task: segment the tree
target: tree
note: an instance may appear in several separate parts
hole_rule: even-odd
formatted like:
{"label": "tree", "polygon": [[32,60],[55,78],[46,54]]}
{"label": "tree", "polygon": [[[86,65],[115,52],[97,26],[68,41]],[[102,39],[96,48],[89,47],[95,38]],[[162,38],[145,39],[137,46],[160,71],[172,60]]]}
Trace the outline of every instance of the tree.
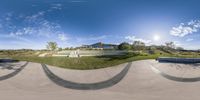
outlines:
{"label": "tree", "polygon": [[169,49],[175,49],[175,46],[174,42],[166,42],[165,44],[168,50]]}
{"label": "tree", "polygon": [[130,50],[131,49],[131,45],[129,43],[125,42],[124,42],[122,43],[118,46],[119,51],[120,50]]}
{"label": "tree", "polygon": [[133,49],[136,50],[144,50],[145,48],[145,43],[140,41],[134,41],[133,44]]}
{"label": "tree", "polygon": [[153,45],[149,47],[148,50],[149,54],[155,54],[156,46]]}
{"label": "tree", "polygon": [[55,51],[58,47],[57,48],[57,43],[55,42],[47,42],[47,46],[46,46],[48,50]]}
{"label": "tree", "polygon": [[184,48],[182,47],[176,47],[176,50],[181,51],[179,50],[184,50]]}
{"label": "tree", "polygon": [[58,51],[61,51],[64,50],[60,47],[59,49],[58,47]]}

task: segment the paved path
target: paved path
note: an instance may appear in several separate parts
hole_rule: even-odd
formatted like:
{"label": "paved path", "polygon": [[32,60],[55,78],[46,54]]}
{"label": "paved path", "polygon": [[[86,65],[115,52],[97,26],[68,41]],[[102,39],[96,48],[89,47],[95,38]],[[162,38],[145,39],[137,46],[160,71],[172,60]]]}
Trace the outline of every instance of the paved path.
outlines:
{"label": "paved path", "polygon": [[[0,98],[3,100],[199,100],[200,96],[199,94],[200,90],[200,82],[179,82],[172,80],[168,79],[157,73],[152,70],[152,66],[158,70],[172,76],[178,76],[191,78],[199,76],[198,75],[199,68],[195,67],[196,69],[191,68],[191,66],[187,65],[189,67],[182,67],[183,70],[177,69],[177,64],[166,65],[165,63],[161,64],[153,60],[144,60],[132,62],[127,72],[122,78],[119,82],[108,87],[95,90],[82,90],[74,88],[73,89],[61,86],[57,84],[48,77],[47,76],[41,64],[29,62],[18,74],[5,80],[0,81]],[[127,63],[112,67],[94,70],[78,70],[64,69],[51,66],[47,66],[48,70],[55,75],[60,79],[71,82],[76,83],[90,84],[95,83],[102,82],[111,79],[127,68]],[[192,74],[193,70],[198,71]],[[162,66],[166,66],[166,68],[160,67]],[[4,69],[0,69],[1,73]],[[25,62],[20,64],[22,65],[26,63]],[[7,74],[12,73],[8,71]],[[6,73],[2,74],[6,76]]]}

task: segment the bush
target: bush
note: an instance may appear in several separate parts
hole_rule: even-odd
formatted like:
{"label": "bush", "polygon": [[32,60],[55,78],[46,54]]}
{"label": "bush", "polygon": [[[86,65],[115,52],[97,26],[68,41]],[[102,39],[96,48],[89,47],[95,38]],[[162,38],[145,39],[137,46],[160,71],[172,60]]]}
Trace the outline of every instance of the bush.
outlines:
{"label": "bush", "polygon": [[130,50],[131,49],[131,45],[128,43],[125,42],[121,43],[118,47],[119,50]]}

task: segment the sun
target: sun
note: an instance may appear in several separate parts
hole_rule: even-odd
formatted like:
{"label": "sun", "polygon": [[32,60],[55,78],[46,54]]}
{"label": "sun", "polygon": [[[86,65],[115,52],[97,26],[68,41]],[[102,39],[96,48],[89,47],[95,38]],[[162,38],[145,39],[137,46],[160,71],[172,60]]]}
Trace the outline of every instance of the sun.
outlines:
{"label": "sun", "polygon": [[158,35],[154,35],[153,40],[155,41],[159,41],[160,40],[160,36]]}

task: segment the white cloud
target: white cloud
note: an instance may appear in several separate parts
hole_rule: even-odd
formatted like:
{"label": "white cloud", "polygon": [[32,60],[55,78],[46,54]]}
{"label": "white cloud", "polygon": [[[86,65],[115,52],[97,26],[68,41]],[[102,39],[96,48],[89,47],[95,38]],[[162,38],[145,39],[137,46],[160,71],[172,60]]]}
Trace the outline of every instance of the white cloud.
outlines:
{"label": "white cloud", "polygon": [[37,31],[32,27],[26,27],[21,29],[20,29],[15,32],[11,32],[10,35],[13,36],[17,36],[30,35],[35,34]]}
{"label": "white cloud", "polygon": [[137,38],[134,36],[126,36],[125,39],[129,40],[131,42],[136,41],[140,41],[145,43],[146,44],[151,44],[152,42],[153,41],[144,39],[140,38]]}
{"label": "white cloud", "polygon": [[90,37],[87,38],[87,40],[99,40],[104,39],[108,36],[105,35],[101,35],[103,36]]}
{"label": "white cloud", "polygon": [[23,14],[19,14],[18,17],[18,19],[23,18],[26,16]]}
{"label": "white cloud", "polygon": [[6,17],[5,19],[6,21],[10,21],[12,19],[10,17]]}
{"label": "white cloud", "polygon": [[13,16],[13,12],[9,12],[5,14],[7,15],[5,16],[9,16],[9,17]]}
{"label": "white cloud", "polygon": [[60,33],[60,29],[61,27],[59,24],[47,21],[48,20],[44,20],[40,23],[39,24],[36,30],[38,31],[38,35],[41,36],[43,36],[50,37],[51,35]]}
{"label": "white cloud", "polygon": [[[1,38],[12,40],[19,40],[27,43],[31,43],[32,41],[28,39],[18,36],[10,34],[5,34],[7,35],[0,35],[0,39]],[[8,40],[8,42],[9,42],[9,41]]]}
{"label": "white cloud", "polygon": [[51,6],[51,9],[61,10],[62,8],[62,4],[58,4],[60,3],[56,4],[52,4]]}
{"label": "white cloud", "polygon": [[200,28],[200,21],[198,20],[191,20],[190,22],[186,23],[179,23],[181,24],[177,27],[173,27],[170,31],[170,34],[174,36],[180,37],[184,37],[185,36],[193,33],[198,31]]}
{"label": "white cloud", "polygon": [[189,38],[185,40],[188,42],[193,41],[195,39]]}
{"label": "white cloud", "polygon": [[3,15],[4,18],[2,18],[6,21],[10,21],[12,19],[13,15],[13,13],[11,12],[9,12]]}
{"label": "white cloud", "polygon": [[52,22],[49,21],[44,18],[45,11],[41,11],[37,13],[30,16],[26,16],[24,21],[22,22],[24,25],[24,27],[18,27],[17,30],[15,30],[10,32],[10,35],[15,36],[23,36],[27,35],[38,36],[51,37],[52,35],[60,33],[60,30],[61,26],[59,24]]}
{"label": "white cloud", "polygon": [[78,3],[87,2],[89,1],[79,0],[73,0],[69,2],[76,3]]}
{"label": "white cloud", "polygon": [[60,34],[58,34],[58,38],[62,41],[64,41],[68,40],[68,39],[64,33]]}
{"label": "white cloud", "polygon": [[26,16],[25,20],[31,22],[33,22],[39,19],[44,16],[45,12],[46,11],[41,11],[37,13],[30,16]]}
{"label": "white cloud", "polygon": [[183,44],[179,41],[173,41],[176,47],[177,46],[182,46]]}
{"label": "white cloud", "polygon": [[102,35],[100,36],[94,36],[80,37],[76,37],[77,42],[81,42],[90,41],[102,41],[102,40],[107,38],[108,37],[110,36],[106,35]]}
{"label": "white cloud", "polygon": [[[46,11],[40,11],[36,13],[34,13],[31,15],[20,14],[14,13],[9,13],[2,16],[1,15],[2,19],[0,19],[0,31],[4,32],[5,36],[4,36],[0,34],[0,38],[6,38],[9,40],[13,40],[12,44],[16,42],[14,41],[18,41],[18,43],[22,43],[24,42],[30,44],[38,43],[36,42],[40,41],[42,42],[40,43],[46,43],[46,41],[54,41],[62,43],[61,41],[67,41],[68,39],[68,38],[65,33],[62,29],[60,25],[58,23],[50,21],[45,18],[45,15],[49,13]],[[16,25],[12,20],[13,19],[20,21],[20,25]],[[5,18],[7,17],[11,19],[10,20],[6,20]],[[33,38],[37,38],[38,41],[37,41]],[[12,42],[10,41],[8,41],[8,44]],[[59,6],[58,4],[57,6]],[[26,47],[25,45],[24,47]],[[15,17],[16,16],[18,17]]]}

